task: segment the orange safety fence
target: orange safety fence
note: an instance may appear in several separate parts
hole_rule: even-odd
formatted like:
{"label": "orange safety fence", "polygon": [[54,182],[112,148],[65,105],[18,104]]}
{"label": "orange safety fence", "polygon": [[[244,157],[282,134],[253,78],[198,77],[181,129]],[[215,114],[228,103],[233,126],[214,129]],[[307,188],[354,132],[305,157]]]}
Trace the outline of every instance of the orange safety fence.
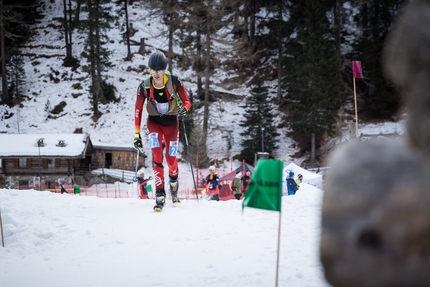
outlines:
{"label": "orange safety fence", "polygon": [[[75,186],[79,186],[79,192],[75,195],[86,196],[94,196],[102,198],[139,198],[139,193],[135,184],[125,183],[118,182],[114,184],[95,184],[90,186],[85,182],[81,183],[70,184],[64,183],[63,185],[69,194],[75,194]],[[185,199],[196,200],[196,193],[194,188],[194,184],[192,176],[190,172],[182,172],[180,178],[180,188],[178,192],[178,197],[181,199]],[[55,193],[61,193],[61,186],[57,183],[52,186],[47,186],[42,182],[41,186],[27,185],[22,185],[9,187],[8,185],[0,184],[0,188],[8,189],[49,191]],[[225,170],[217,170],[218,174],[220,178],[226,176],[229,178],[221,182],[222,187],[219,194],[220,200],[226,200],[235,199],[228,185],[231,176],[230,175],[231,171]],[[198,199],[205,199],[205,194],[206,194],[204,185],[206,174],[206,170],[198,169],[197,173],[194,179],[195,179],[197,187],[197,193]],[[148,199],[155,199],[155,193],[153,190],[148,193]],[[167,198],[170,199],[171,197],[169,192],[167,192]]]}
{"label": "orange safety fence", "polygon": [[[99,184],[90,186],[84,185],[86,184],[78,185],[81,191],[75,195],[84,196],[94,196],[102,198],[137,198],[137,191],[135,191],[136,197],[130,192],[130,188],[136,188],[127,184],[127,185],[116,183],[118,184]],[[42,185],[42,188],[26,185],[21,185],[18,187],[15,186],[11,189],[20,190],[32,190],[49,191],[55,193],[61,193],[60,186],[52,188],[44,188]],[[191,200],[196,200],[196,193],[194,188],[183,188],[178,191],[178,195],[180,199]],[[63,185],[68,194],[74,194],[74,187],[77,185],[67,184]],[[197,188],[197,195],[199,200],[205,198],[205,188]],[[155,199],[155,192],[148,192],[148,199]],[[220,194],[220,199],[223,200],[229,199],[229,194],[223,195]],[[9,189],[6,185],[0,185],[0,189]],[[171,198],[169,191],[166,194],[167,199]]]}

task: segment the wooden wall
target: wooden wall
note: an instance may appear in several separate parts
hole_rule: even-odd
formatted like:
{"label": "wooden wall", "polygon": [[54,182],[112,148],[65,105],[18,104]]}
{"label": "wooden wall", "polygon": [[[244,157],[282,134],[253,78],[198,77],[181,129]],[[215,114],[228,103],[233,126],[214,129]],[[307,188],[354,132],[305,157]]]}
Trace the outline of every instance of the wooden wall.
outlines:
{"label": "wooden wall", "polygon": [[44,174],[65,174],[70,175],[73,170],[74,163],[74,159],[54,159],[55,163],[54,167],[48,167],[48,158],[27,158],[27,163],[26,167],[19,167],[19,158],[4,158],[2,162],[3,162],[3,173],[7,175],[19,175]]}
{"label": "wooden wall", "polygon": [[[19,158],[3,158],[2,163],[2,172],[6,175],[65,175],[69,176],[78,171],[90,171],[99,168],[108,168],[134,171],[136,168],[136,163],[137,155],[136,150],[132,149],[123,150],[114,148],[112,149],[105,148],[101,149],[94,148],[91,153],[87,153],[88,160],[78,158],[74,159],[64,159],[60,158],[50,159],[55,161],[55,165],[49,166],[48,162],[48,158],[27,158],[25,167],[19,167]],[[145,166],[145,155],[139,153],[138,164],[138,169]]]}
{"label": "wooden wall", "polygon": [[[92,162],[93,169],[98,168],[107,168],[127,170],[134,171],[136,167],[137,154],[135,150],[127,150],[105,149],[99,149],[95,148],[93,153],[91,162]],[[140,153],[138,163],[138,169],[145,166],[145,156]]]}

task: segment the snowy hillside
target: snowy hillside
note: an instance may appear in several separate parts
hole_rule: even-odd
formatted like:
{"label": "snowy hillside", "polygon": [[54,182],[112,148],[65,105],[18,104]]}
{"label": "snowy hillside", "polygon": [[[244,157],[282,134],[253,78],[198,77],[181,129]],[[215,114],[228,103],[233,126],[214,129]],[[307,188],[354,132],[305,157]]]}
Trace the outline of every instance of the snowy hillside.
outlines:
{"label": "snowy hillside", "polygon": [[[88,92],[89,80],[87,74],[81,71],[86,60],[81,59],[81,68],[74,71],[61,65],[65,55],[64,41],[59,22],[54,19],[63,17],[63,1],[40,0],[46,3],[41,10],[45,17],[34,25],[35,33],[31,39],[21,50],[24,56],[26,75],[26,81],[24,92],[27,96],[21,104],[10,109],[0,105],[0,133],[72,133],[79,129],[90,135],[93,144],[100,145],[132,146],[134,131],[133,113],[136,89],[147,73],[140,70],[140,66],[146,66],[150,53],[157,48],[167,49],[166,27],[159,22],[159,17],[154,15],[143,3],[136,1],[130,7],[129,20],[137,31],[131,38],[138,43],[141,38],[145,38],[148,45],[148,53],[144,55],[137,54],[138,46],[131,46],[133,58],[131,62],[123,61],[127,53],[126,46],[123,42],[124,21],[115,22],[115,26],[107,32],[110,42],[108,48],[113,52],[111,59],[114,66],[108,72],[108,82],[113,84],[117,90],[117,95],[120,99],[119,103],[100,105],[99,109],[103,114],[96,123],[91,119],[92,113]],[[241,136],[232,131],[240,128],[238,124],[243,118],[243,100],[221,100],[211,104],[209,125],[211,138],[208,142],[208,154],[210,158],[227,159],[241,152],[240,146]],[[295,151],[291,140],[285,136],[285,130],[280,130],[279,149],[271,154],[275,157],[290,162]],[[173,73],[181,77],[187,89],[196,92],[195,77],[191,70],[179,70],[174,68]],[[73,36],[73,55],[79,59],[82,51],[85,35],[78,34],[75,29]],[[222,77],[227,77],[220,70],[212,79],[211,89],[222,91],[224,87],[217,85]],[[48,112],[64,101],[66,105],[60,114],[48,116]],[[243,96],[248,92],[244,86],[239,89],[228,91]],[[201,121],[203,110],[196,110],[195,122]],[[233,137],[231,151],[227,147],[227,137]],[[382,129],[398,130],[398,125],[394,128],[382,126]],[[146,141],[144,141],[144,149],[148,149]],[[348,135],[343,137],[342,141],[348,139]],[[301,164],[300,160],[295,159],[296,163]],[[279,116],[274,121],[281,121]],[[181,53],[178,47],[176,52]]]}

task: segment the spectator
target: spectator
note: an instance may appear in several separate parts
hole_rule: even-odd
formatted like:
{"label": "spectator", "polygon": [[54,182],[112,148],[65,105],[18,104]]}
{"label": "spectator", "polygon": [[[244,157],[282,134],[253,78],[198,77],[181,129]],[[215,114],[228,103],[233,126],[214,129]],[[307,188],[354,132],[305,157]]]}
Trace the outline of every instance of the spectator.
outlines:
{"label": "spectator", "polygon": [[148,193],[146,189],[146,188],[148,181],[152,179],[151,175],[149,178],[145,179],[144,176],[144,172],[142,172],[138,175],[140,176],[136,178],[138,184],[139,196],[140,199],[148,199]]}
{"label": "spectator", "polygon": [[242,186],[241,191],[242,189],[243,196],[245,196],[245,192],[250,181],[251,173],[251,171],[247,170],[244,176],[241,178]]}
{"label": "spectator", "polygon": [[240,173],[238,173],[232,180],[229,185],[233,193],[235,198],[238,200],[240,200],[241,196],[241,193],[242,183],[240,179]]}
{"label": "spectator", "polygon": [[300,184],[301,184],[303,179],[303,175],[299,174],[297,179],[296,182],[298,188],[300,188]]}
{"label": "spectator", "polygon": [[215,170],[215,166],[211,165],[209,168],[210,175],[207,175],[205,183],[207,198],[208,196],[208,200],[214,200],[219,201],[219,191],[221,187],[220,182],[219,184],[219,179],[218,175]]}
{"label": "spectator", "polygon": [[294,173],[293,171],[289,171],[286,181],[286,183],[288,190],[288,195],[295,195],[297,190],[298,190],[298,187],[294,179]]}

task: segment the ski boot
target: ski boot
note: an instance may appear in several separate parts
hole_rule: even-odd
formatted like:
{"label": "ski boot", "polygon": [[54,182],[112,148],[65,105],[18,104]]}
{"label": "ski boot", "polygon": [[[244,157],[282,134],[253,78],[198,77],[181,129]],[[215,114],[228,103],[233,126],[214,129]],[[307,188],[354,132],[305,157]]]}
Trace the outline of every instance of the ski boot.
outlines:
{"label": "ski boot", "polygon": [[158,189],[160,190],[156,190],[156,203],[154,207],[155,212],[156,211],[160,211],[162,210],[164,206],[166,193],[165,193],[164,189]]}
{"label": "ski boot", "polygon": [[175,204],[179,203],[181,202],[178,197],[178,187],[179,187],[177,178],[175,179],[170,178],[169,185],[170,186],[170,190],[172,198],[172,202]]}

